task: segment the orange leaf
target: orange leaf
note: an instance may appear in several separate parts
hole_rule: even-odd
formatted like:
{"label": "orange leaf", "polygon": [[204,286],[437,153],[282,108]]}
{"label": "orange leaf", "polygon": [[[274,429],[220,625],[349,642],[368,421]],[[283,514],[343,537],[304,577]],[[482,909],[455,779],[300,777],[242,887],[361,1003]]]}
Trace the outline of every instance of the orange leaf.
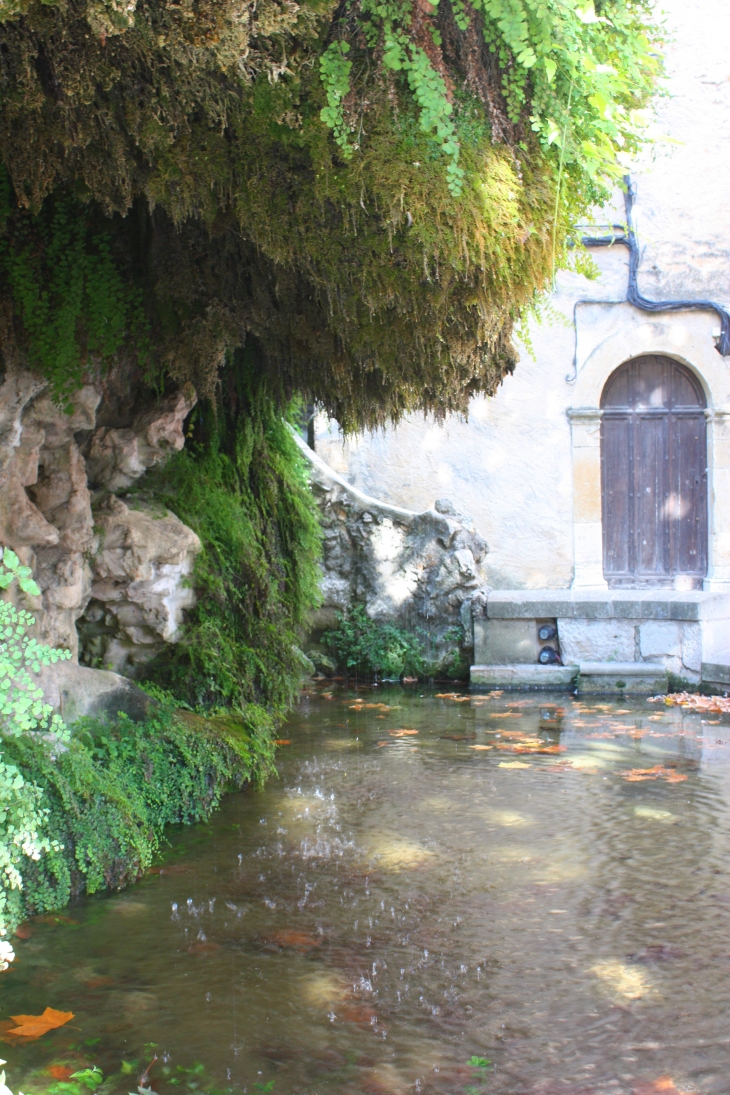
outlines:
{"label": "orange leaf", "polygon": [[269,933],[263,937],[264,941],[282,948],[289,948],[305,952],[321,946],[323,940],[307,933],[295,930],[281,929]]}
{"label": "orange leaf", "polygon": [[394,737],[399,737],[417,735],[418,731],[414,729],[395,729],[389,731],[389,734]]}
{"label": "orange leaf", "polygon": [[36,1039],[51,1030],[64,1025],[74,1018],[74,1013],[61,1011],[47,1007],[41,1016],[26,1015],[10,1016],[19,1025],[8,1031],[8,1034],[29,1039]]}
{"label": "orange leaf", "polygon": [[68,1081],[75,1070],[72,1066],[62,1065],[53,1065],[46,1070],[47,1074],[59,1081]]}
{"label": "orange leaf", "polygon": [[633,1087],[633,1095],[686,1095],[676,1087],[670,1076],[666,1075],[660,1077],[654,1081],[642,1082]]}

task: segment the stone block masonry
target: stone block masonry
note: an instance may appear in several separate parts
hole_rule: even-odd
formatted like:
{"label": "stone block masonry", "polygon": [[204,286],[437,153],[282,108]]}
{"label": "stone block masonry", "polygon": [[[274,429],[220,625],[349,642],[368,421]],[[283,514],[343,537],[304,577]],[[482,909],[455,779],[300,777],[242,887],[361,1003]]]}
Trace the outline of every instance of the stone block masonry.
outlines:
{"label": "stone block masonry", "polygon": [[[634,666],[638,676],[643,665],[647,681],[653,674],[673,673],[691,682],[730,683],[730,594],[704,591],[642,590],[588,591],[578,590],[497,590],[487,595],[474,618],[475,671],[472,678],[482,680],[484,667],[538,659],[515,656],[515,641],[505,644],[505,636],[511,633],[513,641],[519,633],[527,651],[530,636],[537,635],[538,623],[547,618],[555,619],[562,665],[583,667],[592,664]],[[538,649],[535,639],[530,650]]]}

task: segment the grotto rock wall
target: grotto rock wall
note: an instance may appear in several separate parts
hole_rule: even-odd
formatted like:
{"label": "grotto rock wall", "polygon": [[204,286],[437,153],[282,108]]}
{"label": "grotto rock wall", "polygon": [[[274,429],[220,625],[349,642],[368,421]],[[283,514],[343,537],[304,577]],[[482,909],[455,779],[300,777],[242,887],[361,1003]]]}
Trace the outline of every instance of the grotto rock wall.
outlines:
{"label": "grotto rock wall", "polygon": [[458,513],[448,499],[437,500],[433,509],[417,512],[383,503],[357,490],[325,463],[298,437],[298,444],[311,465],[311,481],[322,515],[324,538],[322,590],[323,602],[312,621],[312,640],[316,643],[323,630],[335,625],[337,613],[355,604],[363,604],[370,618],[422,633],[427,641],[429,659],[435,664],[452,660],[457,646],[466,655],[472,643],[471,612],[485,600],[487,589],[483,564],[489,548],[468,517]]}
{"label": "grotto rock wall", "polygon": [[147,470],[184,446],[183,424],[195,400],[179,390],[140,408],[129,408],[129,400],[109,399],[99,387],[88,385],[75,394],[69,414],[50,399],[47,382],[31,371],[8,369],[0,386],[0,543],[13,548],[26,565],[31,565],[42,593],[33,606],[41,640],[71,650],[73,661],[134,676],[139,667],[179,633],[183,609],[193,604],[193,592],[185,583],[201,545],[197,536],[174,515],[139,503],[123,494]]}

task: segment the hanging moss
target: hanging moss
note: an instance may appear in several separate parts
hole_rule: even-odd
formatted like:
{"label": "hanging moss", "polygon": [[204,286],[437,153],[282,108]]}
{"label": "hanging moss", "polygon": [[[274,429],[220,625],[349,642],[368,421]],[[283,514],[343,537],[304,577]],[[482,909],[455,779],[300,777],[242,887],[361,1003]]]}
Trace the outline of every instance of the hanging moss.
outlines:
{"label": "hanging moss", "polygon": [[320,527],[303,460],[266,387],[255,348],[250,345],[223,369],[221,391],[217,404],[203,403],[194,413],[188,448],[145,478],[140,488],[145,496],[170,508],[199,535],[203,546],[192,577],[199,603],[187,616],[182,640],[168,649],[148,667],[149,677],[193,705],[231,707],[245,711],[253,703],[281,717],[300,689],[301,663],[296,647],[306,614],[319,600]]}
{"label": "hanging moss", "polygon": [[[111,252],[130,286],[143,290],[153,355],[162,369],[211,398],[220,362],[252,332],[262,347],[273,392],[284,401],[296,390],[323,404],[347,428],[376,425],[419,406],[437,413],[465,409],[473,392],[491,392],[515,362],[510,340],[513,321],[551,279],[570,224],[604,192],[598,162],[579,136],[586,117],[603,126],[594,150],[622,142],[625,117],[648,98],[656,71],[641,0],[604,3],[614,30],[603,31],[606,16],[564,19],[566,5],[542,5],[539,27],[526,20],[523,33],[564,52],[557,74],[548,55],[533,76],[524,76],[531,50],[512,43],[496,0],[474,7],[459,3],[383,5],[326,3],[143,0],[122,5],[113,0],[67,0],[62,4],[0,0],[0,147],[19,205],[36,209],[61,189],[112,229]],[[10,285],[0,286],[13,309],[11,328],[18,345],[32,353],[33,341]],[[604,84],[601,95],[591,94],[582,75],[599,62]],[[339,70],[327,68],[333,41],[349,47]],[[408,56],[398,71],[386,22]],[[577,129],[563,157],[560,147],[571,117]],[[458,144],[458,183],[445,168]],[[562,169],[571,182],[555,193]]]}
{"label": "hanging moss", "polygon": [[109,723],[90,719],[76,725],[70,744],[54,758],[46,743],[28,735],[2,738],[3,756],[43,791],[42,805],[49,810],[43,834],[56,844],[37,861],[28,860],[23,872],[23,886],[10,929],[27,916],[62,907],[74,897],[108,888],[119,889],[136,880],[152,863],[164,844],[164,830],[170,824],[188,824],[208,819],[224,792],[262,778],[273,768],[273,723],[261,710],[249,709],[244,716],[205,719],[188,712],[175,712],[168,704],[139,724],[123,716]]}

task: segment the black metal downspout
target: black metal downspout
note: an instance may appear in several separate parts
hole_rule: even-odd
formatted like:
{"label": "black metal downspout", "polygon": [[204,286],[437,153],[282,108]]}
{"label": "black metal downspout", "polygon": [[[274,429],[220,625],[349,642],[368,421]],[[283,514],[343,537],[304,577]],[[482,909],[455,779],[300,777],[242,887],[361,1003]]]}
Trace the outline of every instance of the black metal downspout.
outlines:
{"label": "black metal downspout", "polygon": [[701,300],[663,301],[652,301],[642,295],[638,287],[638,273],[640,261],[640,249],[633,221],[633,210],[636,198],[636,186],[628,175],[623,180],[626,186],[624,197],[626,213],[626,228],[622,225],[612,225],[618,234],[599,237],[583,237],[582,242],[585,247],[611,246],[617,243],[626,245],[629,250],[629,274],[626,298],[620,301],[610,300],[579,299],[574,305],[575,350],[572,374],[566,375],[566,382],[573,383],[577,378],[577,353],[578,349],[577,308],[579,304],[615,304],[627,302],[640,310],[655,313],[691,310],[712,310],[719,316],[721,323],[721,333],[716,345],[717,351],[723,356],[730,356],[730,313],[720,305],[714,302]]}

